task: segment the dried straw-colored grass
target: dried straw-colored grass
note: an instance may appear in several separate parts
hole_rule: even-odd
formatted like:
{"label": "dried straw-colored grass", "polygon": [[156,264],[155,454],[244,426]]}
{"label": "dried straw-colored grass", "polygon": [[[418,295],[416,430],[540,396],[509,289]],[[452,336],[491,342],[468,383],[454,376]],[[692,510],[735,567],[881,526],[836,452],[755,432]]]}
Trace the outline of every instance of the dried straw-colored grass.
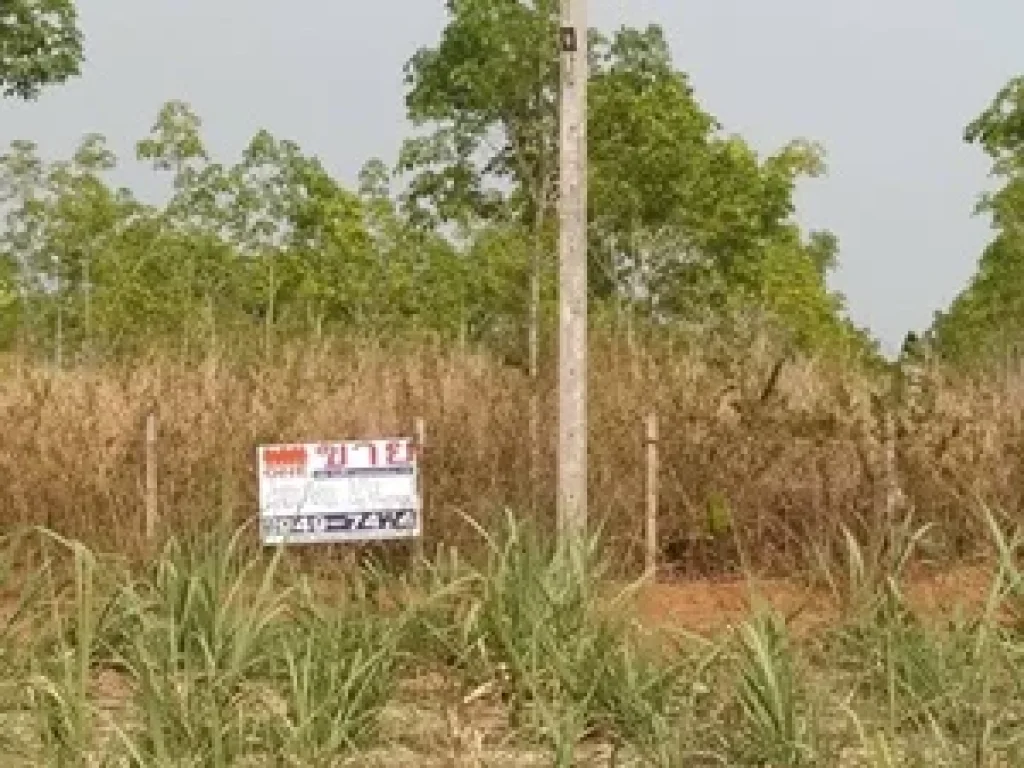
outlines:
{"label": "dried straw-colored grass", "polygon": [[[221,353],[190,367],[158,355],[128,367],[58,372],[38,366],[6,364],[0,374],[0,518],[5,526],[38,522],[106,549],[142,553],[145,416],[151,407],[159,414],[160,507],[164,529],[201,525],[215,516],[252,517],[256,508],[255,446],[261,443],[410,433],[416,417],[425,418],[431,451],[426,458],[427,527],[431,543],[465,543],[470,535],[462,514],[486,519],[506,507],[525,511],[536,497],[538,514],[553,516],[556,408],[551,364],[540,384],[544,441],[536,484],[531,488],[528,434],[529,381],[522,372],[484,355],[426,344],[389,350],[364,342],[281,349],[273,365],[242,364]],[[895,467],[888,466],[878,406],[871,403],[876,386],[860,375],[807,361],[779,365],[766,345],[727,360],[658,348],[640,354],[632,347],[597,337],[591,355],[591,508],[594,521],[602,521],[623,566],[634,567],[642,556],[644,492],[643,418],[656,408],[661,423],[661,535],[665,565],[708,574],[745,567],[777,572],[804,566],[812,547],[830,549],[842,522],[865,536],[876,535],[893,509],[882,509],[880,487],[895,479],[917,522],[938,521],[935,555],[970,555],[981,530],[972,507],[978,497],[1013,514],[1022,507],[1020,472],[1024,450],[1024,378],[982,386],[929,379],[930,404],[917,422],[896,411],[900,425]]]}

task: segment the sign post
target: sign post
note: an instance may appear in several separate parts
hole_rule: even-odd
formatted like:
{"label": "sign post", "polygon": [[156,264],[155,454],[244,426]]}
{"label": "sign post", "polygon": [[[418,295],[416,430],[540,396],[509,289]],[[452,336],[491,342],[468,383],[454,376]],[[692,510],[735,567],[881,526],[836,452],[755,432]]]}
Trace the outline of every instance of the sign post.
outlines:
{"label": "sign post", "polygon": [[422,530],[422,509],[416,441],[408,438],[320,443],[268,445],[259,447],[259,476],[260,535],[263,545],[347,543],[419,538]]}

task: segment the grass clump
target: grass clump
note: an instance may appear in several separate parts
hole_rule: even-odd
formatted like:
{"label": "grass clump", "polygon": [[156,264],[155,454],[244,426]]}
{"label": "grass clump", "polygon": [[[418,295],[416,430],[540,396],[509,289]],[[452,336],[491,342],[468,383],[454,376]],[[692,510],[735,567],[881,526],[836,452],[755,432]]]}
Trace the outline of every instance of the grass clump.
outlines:
{"label": "grass clump", "polygon": [[0,648],[8,679],[0,705],[0,763],[14,765],[225,766],[462,765],[773,766],[998,766],[1024,763],[1024,637],[1014,616],[1024,590],[1018,564],[1024,538],[988,518],[996,558],[988,600],[979,613],[942,618],[915,612],[896,577],[856,578],[858,598],[829,625],[800,631],[767,602],[727,631],[696,637],[681,631],[650,631],[636,619],[640,583],[614,587],[596,535],[568,550],[558,548],[538,528],[508,515],[497,529],[475,528],[483,543],[466,558],[451,548],[401,574],[366,562],[307,576],[290,552],[258,550],[245,527],[170,539],[142,569],[98,555],[79,542],[37,532],[10,541],[30,554],[7,557],[23,591],[0,628]]}
{"label": "grass clump", "polygon": [[443,601],[423,617],[425,636],[432,638],[437,657],[455,668],[467,687],[492,690],[508,708],[511,726],[548,746],[558,765],[570,765],[578,745],[596,740],[617,749],[625,745],[655,751],[667,728],[666,720],[685,708],[690,659],[659,652],[626,620],[630,587],[614,595],[606,595],[604,569],[596,535],[573,548],[559,548],[535,528],[506,515],[503,526],[493,533],[477,528],[488,552],[482,565],[449,569],[455,588],[445,591]]}
{"label": "grass clump", "polygon": [[401,618],[378,616],[361,609],[365,605],[355,601],[347,602],[347,610],[324,610],[307,591],[299,608],[279,635],[275,674],[277,683],[270,730],[274,752],[294,765],[330,765],[338,755],[354,753],[374,743],[379,737],[380,719],[385,708],[395,695],[402,664],[401,647],[406,626]]}
{"label": "grass clump", "polygon": [[736,698],[740,705],[742,738],[735,741],[735,755],[746,764],[766,763],[773,765],[802,766],[816,764],[816,751],[811,719],[805,711],[805,700],[794,654],[784,625],[778,616],[770,611],[762,611],[741,625],[737,633],[737,661]]}

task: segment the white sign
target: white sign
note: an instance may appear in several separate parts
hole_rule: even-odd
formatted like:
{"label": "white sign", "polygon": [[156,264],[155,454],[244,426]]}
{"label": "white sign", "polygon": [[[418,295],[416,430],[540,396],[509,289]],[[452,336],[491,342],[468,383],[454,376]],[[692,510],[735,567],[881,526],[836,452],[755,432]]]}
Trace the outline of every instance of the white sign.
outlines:
{"label": "white sign", "polygon": [[259,446],[259,495],[261,542],[266,545],[358,542],[419,537],[421,530],[421,500],[414,443],[407,438],[363,441]]}

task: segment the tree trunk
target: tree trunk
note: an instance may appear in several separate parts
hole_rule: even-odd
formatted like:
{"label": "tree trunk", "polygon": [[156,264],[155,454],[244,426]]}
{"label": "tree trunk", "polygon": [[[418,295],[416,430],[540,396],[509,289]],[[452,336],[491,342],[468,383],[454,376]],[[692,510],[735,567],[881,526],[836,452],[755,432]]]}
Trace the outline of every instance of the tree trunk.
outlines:
{"label": "tree trunk", "polygon": [[207,292],[205,301],[206,307],[207,320],[209,331],[209,343],[208,347],[211,352],[216,348],[217,338],[216,318],[213,298],[212,293]]}
{"label": "tree trunk", "polygon": [[92,292],[91,279],[91,258],[87,255],[84,260],[83,265],[84,320],[83,358],[87,363],[91,362],[92,352],[92,341],[91,296]]}
{"label": "tree trunk", "polygon": [[265,329],[264,350],[266,359],[269,360],[272,352],[272,335],[275,318],[276,276],[274,260],[272,256],[269,267],[269,284],[267,302],[267,310],[265,320]]}
{"label": "tree trunk", "polygon": [[54,354],[55,364],[58,369],[62,368],[63,364],[63,350],[64,340],[63,317],[63,299],[62,295],[63,287],[63,282],[61,279],[61,261],[58,255],[56,262],[56,316],[55,339],[55,349]]}
{"label": "tree trunk", "polygon": [[187,361],[191,350],[190,338],[192,333],[198,330],[198,325],[194,320],[194,299],[196,266],[194,256],[190,251],[188,259],[188,265],[186,283],[184,293],[184,303],[185,311],[182,324],[183,329],[182,340],[182,349],[183,359]]}
{"label": "tree trunk", "polygon": [[538,212],[535,221],[531,249],[530,293],[528,317],[528,370],[530,390],[529,409],[529,426],[530,458],[529,474],[530,480],[530,505],[532,514],[536,514],[538,505],[539,475],[541,457],[540,442],[540,403],[539,380],[541,278],[543,259],[543,214]]}
{"label": "tree trunk", "polygon": [[31,329],[29,296],[27,284],[28,283],[24,268],[23,271],[21,285],[19,286],[21,310],[18,322],[18,350],[19,366],[21,360],[25,357],[30,347],[29,340],[29,336]]}
{"label": "tree trunk", "polygon": [[55,342],[55,364],[58,369],[62,368],[63,364],[63,314],[62,303],[58,290],[56,319]]}

